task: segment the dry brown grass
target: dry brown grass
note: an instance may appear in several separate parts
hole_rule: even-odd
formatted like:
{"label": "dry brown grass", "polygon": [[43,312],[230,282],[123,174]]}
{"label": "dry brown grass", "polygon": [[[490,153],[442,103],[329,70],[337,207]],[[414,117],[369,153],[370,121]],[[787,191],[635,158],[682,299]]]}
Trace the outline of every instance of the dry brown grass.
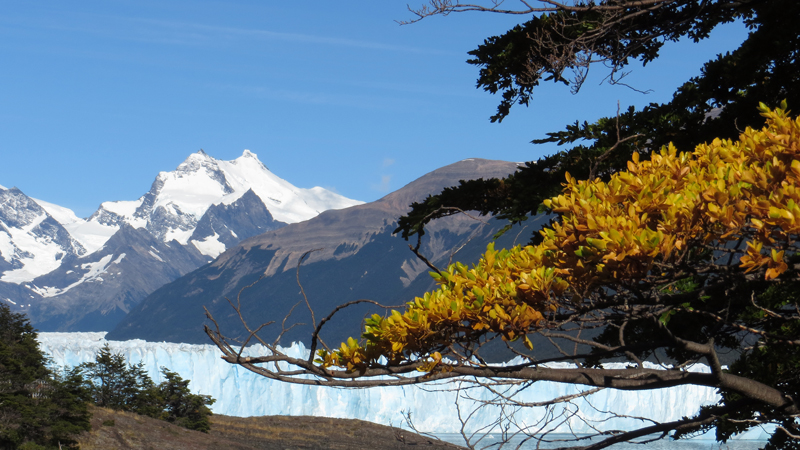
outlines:
{"label": "dry brown grass", "polygon": [[254,448],[241,444],[228,442],[223,439],[200,432],[188,430],[163,421],[135,414],[101,408],[93,407],[92,431],[82,434],[78,440],[82,450],[125,450],[140,449],[147,450],[230,449],[248,450]]}
{"label": "dry brown grass", "polygon": [[320,450],[324,449],[339,450],[361,449],[365,450],[421,448],[432,449],[456,449],[453,445],[414,434],[407,431],[359,420],[300,416],[272,416],[241,418],[222,416],[213,416],[212,434],[261,449],[297,449]]}
{"label": "dry brown grass", "polygon": [[78,439],[82,450],[130,450],[134,449],[157,450],[196,450],[225,449],[248,450],[362,450],[423,448],[432,450],[457,449],[452,445],[394,428],[357,420],[310,417],[271,416],[244,418],[224,416],[212,416],[212,428],[209,434],[189,430],[158,420],[134,414],[93,407],[92,432],[85,433]]}

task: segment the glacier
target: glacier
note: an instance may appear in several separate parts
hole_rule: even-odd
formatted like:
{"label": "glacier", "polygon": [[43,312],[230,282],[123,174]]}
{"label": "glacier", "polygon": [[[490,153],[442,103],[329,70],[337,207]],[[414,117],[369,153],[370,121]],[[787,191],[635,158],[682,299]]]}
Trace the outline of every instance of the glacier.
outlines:
{"label": "glacier", "polygon": [[[347,389],[289,384],[264,378],[221,359],[221,353],[214,345],[202,345],[148,342],[142,340],[106,341],[104,332],[81,332],[77,333],[39,333],[40,348],[50,356],[55,367],[70,367],[93,360],[99,349],[108,344],[112,351],[123,355],[132,365],[142,361],[155,383],[163,381],[159,368],[163,365],[191,382],[190,387],[193,392],[212,396],[216,401],[212,407],[214,413],[240,417],[270,415],[305,415],[366,420],[386,425],[406,426],[404,412],[410,413],[414,424],[419,431],[435,433],[457,433],[461,431],[456,396],[450,389],[453,385],[390,387],[363,389]],[[649,424],[641,420],[628,417],[606,420],[605,411],[660,421],[671,421],[696,412],[701,406],[715,404],[719,398],[714,388],[686,386],[639,392],[604,389],[584,399],[577,399],[554,410],[565,414],[552,432],[581,434],[594,432],[593,427],[603,430],[630,430]],[[579,392],[575,386],[550,382],[537,382],[523,391],[517,398],[525,402],[538,402]],[[466,425],[464,431],[470,433],[482,430],[494,423],[501,413],[498,407],[486,407],[479,410]],[[528,408],[514,415],[516,422],[534,426],[548,413],[542,408]],[[753,429],[736,438],[762,440],[767,439],[769,430]],[[301,343],[295,343],[285,351],[293,357],[307,357],[308,351]],[[487,400],[491,398],[485,389],[470,391],[471,397]],[[258,345],[247,348],[250,355],[264,354],[264,348]],[[471,408],[468,399],[460,401],[461,414]],[[707,366],[697,365],[690,370],[708,371]],[[698,437],[712,439],[713,433]],[[581,414],[569,415],[573,410],[579,410]]]}

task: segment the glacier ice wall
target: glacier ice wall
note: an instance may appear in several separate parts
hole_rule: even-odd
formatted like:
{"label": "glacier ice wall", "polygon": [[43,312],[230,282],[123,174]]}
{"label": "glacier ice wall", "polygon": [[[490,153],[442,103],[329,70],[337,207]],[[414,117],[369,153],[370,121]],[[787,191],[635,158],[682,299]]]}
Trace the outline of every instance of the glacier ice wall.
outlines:
{"label": "glacier ice wall", "polygon": [[[221,360],[221,353],[215,346],[148,342],[140,340],[120,341],[106,341],[103,333],[80,333],[38,333],[42,350],[49,354],[56,366],[74,366],[94,359],[96,354],[107,342],[114,353],[122,353],[130,363],[144,363],[150,375],[156,383],[163,381],[158,367],[164,366],[191,381],[190,388],[197,393],[211,395],[217,402],[211,407],[214,413],[235,416],[288,415],[304,415],[360,419],[388,425],[404,426],[403,412],[409,412],[416,427],[423,432],[454,433],[461,431],[454,393],[446,390],[449,386],[421,386],[349,389],[296,385],[266,379],[244,369]],[[627,430],[640,427],[648,423],[632,418],[621,418],[603,422],[607,411],[659,421],[671,421],[696,413],[701,406],[717,403],[718,396],[713,388],[687,386],[637,392],[606,389],[554,410],[563,413],[555,432],[590,433],[592,424],[602,430]],[[537,382],[524,390],[518,398],[526,402],[538,402],[579,392],[575,386],[560,383]],[[500,417],[501,411],[496,407],[482,408],[468,423],[465,432],[483,429]],[[514,415],[517,421],[534,427],[548,412],[541,408],[527,409]],[[301,344],[295,344],[286,352],[297,357],[307,357],[309,351]],[[768,436],[761,430],[754,430],[740,437],[748,439],[764,439]],[[490,399],[486,390],[477,390],[469,394],[478,398]],[[468,401],[461,400],[461,414],[470,409]],[[250,354],[254,355],[265,349],[255,346],[250,348]],[[698,365],[691,370],[708,371],[707,367]],[[577,409],[581,414],[570,415]]]}

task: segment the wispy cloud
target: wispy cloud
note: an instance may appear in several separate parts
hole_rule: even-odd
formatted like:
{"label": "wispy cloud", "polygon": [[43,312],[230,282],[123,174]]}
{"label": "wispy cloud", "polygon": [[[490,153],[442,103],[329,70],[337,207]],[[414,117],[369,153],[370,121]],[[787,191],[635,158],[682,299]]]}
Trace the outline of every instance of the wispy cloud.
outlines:
{"label": "wispy cloud", "polygon": [[426,98],[409,96],[387,95],[367,93],[337,92],[333,90],[323,91],[319,90],[313,91],[306,90],[277,88],[261,86],[205,83],[204,87],[223,90],[260,98],[305,105],[329,105],[370,110],[393,111],[402,111],[409,108],[422,109],[435,107],[435,101]]}
{"label": "wispy cloud", "polygon": [[35,21],[0,19],[0,23],[16,26],[99,35],[107,38],[172,45],[216,45],[245,38],[251,41],[257,39],[319,45],[377,50],[385,52],[398,52],[441,55],[449,52],[431,48],[388,44],[371,40],[299,33],[290,33],[263,29],[217,26],[200,23],[120,16],[116,15],[75,13],[72,20],[56,20],[52,18],[39,18]]}
{"label": "wispy cloud", "polygon": [[371,189],[376,191],[386,193],[384,192],[389,192],[392,175],[382,175],[380,184],[372,184]]}
{"label": "wispy cloud", "polygon": [[414,94],[420,94],[428,96],[440,96],[470,98],[482,98],[482,92],[475,90],[469,90],[465,91],[461,89],[455,88],[451,85],[441,84],[425,84],[399,83],[375,81],[359,79],[360,80],[338,80],[339,84],[362,88],[367,88],[379,90],[393,91]]}
{"label": "wispy cloud", "polygon": [[[385,193],[390,191],[390,186],[392,175],[385,174],[381,176],[381,182],[378,184],[374,184],[371,186],[373,190],[380,192]],[[386,169],[394,164],[395,160],[392,158],[385,157],[382,163],[382,168]]]}
{"label": "wispy cloud", "polygon": [[145,38],[149,40],[157,40],[169,44],[203,44],[209,42],[217,43],[245,38],[252,41],[253,39],[274,40],[303,44],[309,44],[377,50],[382,51],[440,55],[448,52],[437,49],[388,44],[369,40],[347,38],[299,33],[291,33],[260,29],[208,25],[199,23],[133,18],[119,18],[125,20],[149,26],[145,29],[138,28],[139,38]]}
{"label": "wispy cloud", "polygon": [[[233,36],[243,36],[287,41],[299,43],[306,43],[379,50],[383,51],[406,52],[416,53],[439,54],[444,53],[440,50],[407,46],[400,46],[371,41],[363,40],[295,33],[278,32],[267,30],[213,26],[198,24],[191,24],[172,22],[172,26],[193,28],[211,32],[227,34]],[[163,24],[170,24],[170,22],[160,22]]]}

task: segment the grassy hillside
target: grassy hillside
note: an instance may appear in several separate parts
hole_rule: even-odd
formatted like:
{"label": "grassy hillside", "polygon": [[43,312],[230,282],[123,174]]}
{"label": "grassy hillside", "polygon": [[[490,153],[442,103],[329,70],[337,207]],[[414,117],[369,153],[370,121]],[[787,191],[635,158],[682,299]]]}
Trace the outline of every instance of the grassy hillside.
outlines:
{"label": "grassy hillside", "polygon": [[325,449],[338,450],[410,449],[451,450],[461,448],[450,444],[420,436],[407,431],[358,420],[309,417],[270,416],[243,418],[213,415],[211,432],[207,434],[182,428],[169,423],[144,416],[102,408],[93,407],[92,431],[82,434],[78,440],[82,450],[200,450],[225,449],[248,450],[321,450]]}

